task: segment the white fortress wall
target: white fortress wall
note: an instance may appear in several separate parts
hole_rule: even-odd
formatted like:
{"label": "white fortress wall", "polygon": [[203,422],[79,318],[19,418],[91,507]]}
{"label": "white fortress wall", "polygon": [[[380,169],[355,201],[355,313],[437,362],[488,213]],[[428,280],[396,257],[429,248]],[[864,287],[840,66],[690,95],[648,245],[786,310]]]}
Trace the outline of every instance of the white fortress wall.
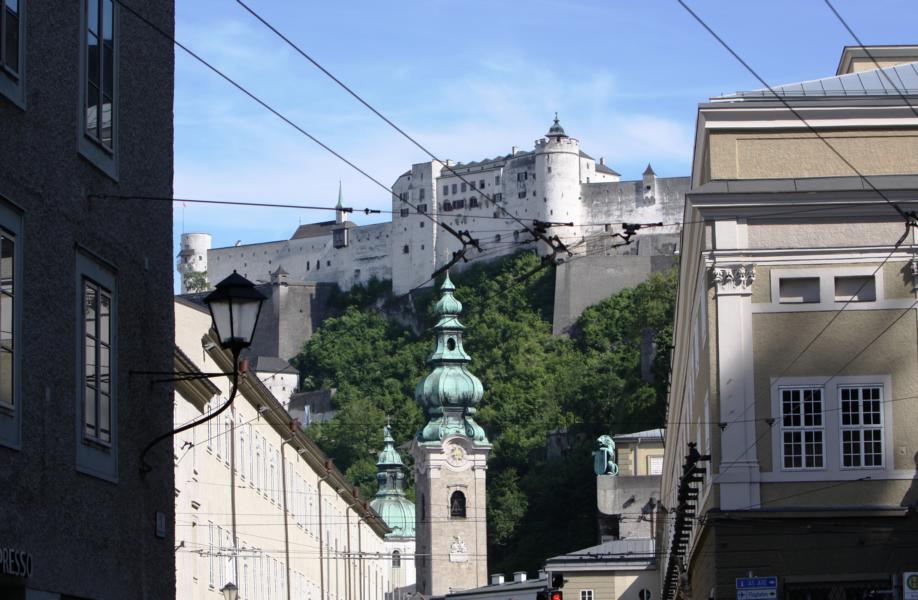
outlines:
{"label": "white fortress wall", "polygon": [[[556,226],[548,230],[549,235],[557,235],[577,253],[592,252],[598,243],[611,246],[610,235],[621,230],[621,223],[665,222],[667,227],[643,230],[635,237],[679,233],[689,177],[658,178],[649,167],[641,181],[621,181],[618,173],[581,151],[579,140],[566,136],[557,121],[546,136],[535,141],[532,151],[521,151],[515,146],[510,154],[476,162],[443,164],[435,161],[414,164],[393,183],[391,222],[362,226],[344,222],[344,213],[338,213],[338,220],[299,226],[292,239],[209,250],[208,279],[212,285],[236,270],[254,282],[270,280],[270,273],[282,266],[289,274],[289,281],[336,283],[344,290],[374,278],[391,279],[395,294],[405,294],[421,284],[428,285],[432,272],[452,259],[463,244],[432,221],[428,216],[459,231],[467,230],[487,251],[480,253],[471,247],[467,252],[468,261],[487,260],[526,248],[534,248],[543,253],[550,249],[543,243],[521,246],[531,236],[521,231],[523,225],[506,215],[505,210],[531,226],[534,220],[576,223],[573,227]],[[347,227],[348,246],[335,249],[333,230]],[[467,263],[458,263],[454,269],[461,270]],[[615,253],[637,251],[632,247]],[[586,236],[588,243],[577,244]]]}

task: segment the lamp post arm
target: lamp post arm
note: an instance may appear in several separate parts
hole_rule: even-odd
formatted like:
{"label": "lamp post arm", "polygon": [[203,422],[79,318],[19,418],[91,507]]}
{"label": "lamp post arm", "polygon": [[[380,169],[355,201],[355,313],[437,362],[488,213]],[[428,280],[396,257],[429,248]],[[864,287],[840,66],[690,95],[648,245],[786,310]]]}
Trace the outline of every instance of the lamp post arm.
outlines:
{"label": "lamp post arm", "polygon": [[145,457],[150,450],[161,441],[174,437],[175,435],[193,428],[206,422],[216,417],[226,410],[233,403],[238,387],[239,374],[238,359],[239,350],[233,350],[233,359],[232,387],[227,401],[217,410],[202,418],[160,435],[155,438],[145,447],[140,456],[140,472],[143,474],[152,471],[152,467],[145,461]]}

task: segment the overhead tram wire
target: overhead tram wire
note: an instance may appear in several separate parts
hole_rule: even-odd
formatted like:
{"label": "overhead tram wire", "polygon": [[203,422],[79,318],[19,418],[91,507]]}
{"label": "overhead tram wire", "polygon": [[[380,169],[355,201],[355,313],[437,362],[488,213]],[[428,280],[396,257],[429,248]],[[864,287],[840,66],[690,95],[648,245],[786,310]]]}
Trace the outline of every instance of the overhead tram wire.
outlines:
{"label": "overhead tram wire", "polygon": [[888,82],[896,91],[899,96],[917,118],[918,116],[918,110],[910,101],[907,95],[899,88],[870,51],[863,43],[859,37],[829,0],[823,0],[834,15],[853,38],[873,63],[877,70]]}
{"label": "overhead tram wire", "polygon": [[[236,2],[295,51],[312,64],[354,98],[427,155],[433,160],[444,166],[453,176],[457,177],[463,182],[470,186],[474,184],[441,159],[379,111],[312,57],[263,17],[241,0],[236,0]],[[553,255],[563,248],[563,244],[532,227],[528,226],[519,218],[511,213],[489,195],[482,190],[481,194],[498,208],[522,225],[528,233],[536,239],[545,242],[553,251]],[[561,244],[562,248],[557,247],[556,243]],[[466,249],[464,244],[462,252]]]}
{"label": "overhead tram wire", "polygon": [[[176,39],[157,25],[120,0],[114,0],[118,5],[192,57],[266,110],[368,179],[387,192],[393,198],[398,198],[394,191],[350,160],[345,157],[298,125],[272,106]],[[439,222],[427,213],[418,211],[416,206],[407,201],[401,200],[420,214],[458,239],[464,245],[477,245],[477,240],[471,239],[467,232],[459,232],[449,225]]]}

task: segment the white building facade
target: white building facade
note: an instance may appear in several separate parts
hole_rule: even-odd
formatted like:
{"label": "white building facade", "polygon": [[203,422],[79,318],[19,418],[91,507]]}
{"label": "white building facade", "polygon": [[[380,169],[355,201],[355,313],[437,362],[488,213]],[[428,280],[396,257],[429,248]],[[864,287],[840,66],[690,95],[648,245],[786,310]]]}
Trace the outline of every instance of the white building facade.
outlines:
{"label": "white building facade", "polygon": [[[523,231],[521,221],[531,228],[535,221],[575,224],[549,228],[548,235],[557,235],[576,254],[593,253],[626,223],[664,222],[667,226],[653,228],[653,234],[671,234],[680,232],[685,192],[689,187],[689,177],[658,178],[649,167],[641,181],[621,181],[618,173],[582,151],[579,140],[567,135],[556,118],[547,134],[534,142],[533,150],[525,151],[513,146],[511,154],[469,163],[432,161],[414,164],[392,184],[392,221],[359,227],[346,219],[346,212],[338,211],[336,220],[300,226],[290,239],[212,249],[208,253],[208,279],[212,286],[235,270],[254,281],[270,281],[270,274],[282,265],[293,281],[337,283],[343,289],[375,279],[392,279],[394,293],[403,294],[426,282],[435,270],[450,260],[462,244],[432,220],[469,232],[486,251],[470,250],[468,259],[489,259],[517,251],[531,236]],[[543,254],[551,249],[541,241],[536,249]]]}
{"label": "white building facade", "polygon": [[[391,557],[384,537],[390,530],[355,489],[311,441],[257,377],[244,372],[233,405],[218,417],[174,437],[175,479],[176,597],[189,600],[223,599],[220,589],[230,582],[237,584],[240,600],[384,600],[391,589]],[[211,321],[206,309],[182,298],[175,301],[176,335],[175,365],[177,373],[230,372],[231,357],[217,347],[208,333]],[[187,379],[176,383],[175,425],[182,425],[220,407],[229,398],[229,377]]]}

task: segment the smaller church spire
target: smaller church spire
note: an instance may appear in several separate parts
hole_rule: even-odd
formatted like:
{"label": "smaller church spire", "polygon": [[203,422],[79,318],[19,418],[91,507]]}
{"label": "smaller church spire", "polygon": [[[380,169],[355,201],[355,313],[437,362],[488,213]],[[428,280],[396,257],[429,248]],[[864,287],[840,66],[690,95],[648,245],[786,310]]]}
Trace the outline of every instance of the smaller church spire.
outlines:
{"label": "smaller church spire", "polygon": [[336,224],[341,224],[347,222],[347,213],[343,209],[343,197],[342,184],[339,179],[339,186],[338,197],[336,207]]}
{"label": "smaller church spire", "polygon": [[384,435],[383,439],[384,447],[380,453],[376,464],[379,487],[371,503],[371,507],[380,515],[392,532],[386,537],[415,537],[415,508],[413,503],[407,499],[404,489],[404,465],[402,459],[395,446],[395,441],[392,436],[390,428],[387,424],[383,430]]}

